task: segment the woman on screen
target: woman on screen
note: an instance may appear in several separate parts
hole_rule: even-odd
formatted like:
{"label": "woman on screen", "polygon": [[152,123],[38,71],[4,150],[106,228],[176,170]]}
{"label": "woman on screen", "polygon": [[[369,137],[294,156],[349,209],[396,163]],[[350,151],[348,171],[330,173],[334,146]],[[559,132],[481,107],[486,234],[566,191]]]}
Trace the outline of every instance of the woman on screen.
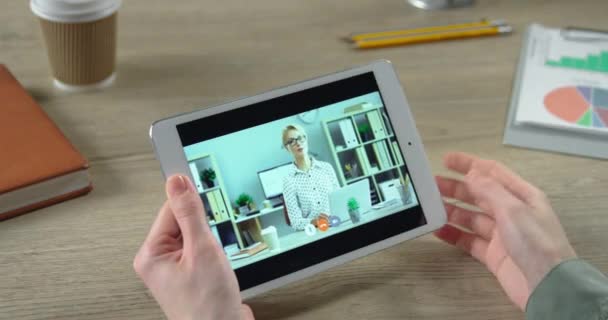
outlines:
{"label": "woman on screen", "polygon": [[307,135],[303,128],[297,125],[287,125],[282,132],[282,142],[287,151],[293,156],[294,160],[293,164],[284,180],[283,189],[283,194],[290,222],[292,227],[297,230],[303,230],[307,224],[312,224],[316,226],[318,217],[326,217],[330,214],[329,201],[329,193],[339,187],[337,177],[332,166],[328,163],[317,160],[308,155],[308,146]]}

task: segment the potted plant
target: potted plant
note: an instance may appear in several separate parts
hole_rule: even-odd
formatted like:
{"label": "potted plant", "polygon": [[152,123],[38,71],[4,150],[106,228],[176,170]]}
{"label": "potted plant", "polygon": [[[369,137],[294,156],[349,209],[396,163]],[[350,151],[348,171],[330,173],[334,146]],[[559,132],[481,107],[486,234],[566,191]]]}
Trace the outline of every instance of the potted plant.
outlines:
{"label": "potted plant", "polygon": [[347,202],[348,212],[352,222],[354,223],[358,223],[360,221],[359,204],[355,198],[350,198]]}
{"label": "potted plant", "polygon": [[357,126],[357,128],[359,133],[363,141],[367,141],[372,140],[372,136],[371,135],[372,131],[371,130],[371,126],[367,123],[362,123]]}
{"label": "potted plant", "polygon": [[249,213],[250,209],[250,205],[254,202],[251,196],[245,193],[241,193],[235,201],[239,209],[239,213],[241,214],[245,214]]}
{"label": "potted plant", "polygon": [[211,168],[203,169],[200,173],[200,177],[202,181],[206,184],[208,188],[210,188],[214,187],[214,180],[216,179],[216,175],[215,171]]}

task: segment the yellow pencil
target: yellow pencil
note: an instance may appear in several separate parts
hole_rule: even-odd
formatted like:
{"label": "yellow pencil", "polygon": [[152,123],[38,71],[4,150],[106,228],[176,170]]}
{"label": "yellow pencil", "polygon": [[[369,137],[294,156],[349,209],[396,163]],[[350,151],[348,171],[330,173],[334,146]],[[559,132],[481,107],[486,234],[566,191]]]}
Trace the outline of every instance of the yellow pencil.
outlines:
{"label": "yellow pencil", "polygon": [[509,26],[492,26],[490,27],[476,28],[465,30],[459,30],[439,32],[430,33],[414,34],[407,36],[386,37],[380,38],[369,38],[362,40],[353,41],[358,48],[365,49],[390,46],[411,44],[437,41],[444,40],[464,38],[487,36],[510,33],[513,29]]}
{"label": "yellow pencil", "polygon": [[410,29],[389,30],[376,32],[370,32],[353,34],[348,38],[352,41],[357,41],[371,39],[371,38],[388,37],[404,35],[410,35],[420,33],[426,33],[446,31],[452,31],[460,29],[467,29],[503,25],[505,24],[504,20],[488,20],[484,19],[478,22],[473,22],[457,24],[437,26],[426,27]]}

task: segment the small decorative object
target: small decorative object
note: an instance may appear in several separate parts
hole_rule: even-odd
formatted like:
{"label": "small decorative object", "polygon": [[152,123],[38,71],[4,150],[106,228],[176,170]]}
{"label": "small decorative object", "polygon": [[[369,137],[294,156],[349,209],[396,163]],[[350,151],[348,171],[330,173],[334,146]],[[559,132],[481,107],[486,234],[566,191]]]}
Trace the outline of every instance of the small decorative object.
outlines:
{"label": "small decorative object", "polygon": [[216,180],[216,175],[215,171],[211,168],[207,168],[200,172],[200,177],[202,181],[206,184],[208,188],[213,188],[215,184],[214,183],[215,178]]}
{"label": "small decorative object", "polygon": [[316,233],[316,229],[314,225],[313,224],[309,224],[305,226],[305,229],[304,229],[307,236],[314,236]]}
{"label": "small decorative object", "polygon": [[371,126],[367,123],[362,123],[357,126],[358,130],[359,133],[363,141],[367,141],[372,140],[371,132],[372,134]]}
{"label": "small decorative object", "polygon": [[410,180],[409,175],[407,175],[405,181],[403,179],[399,179],[401,180],[401,184],[399,187],[399,191],[401,199],[403,203],[404,204],[408,204],[413,201],[412,200],[412,195],[409,188]]}
{"label": "small decorative object", "polygon": [[239,213],[241,214],[245,214],[245,215],[250,212],[250,206],[253,202],[253,200],[251,196],[245,193],[241,193],[238,197],[236,201],[235,201],[239,209]]}
{"label": "small decorative object", "polygon": [[359,174],[358,165],[357,163],[346,163],[344,166],[345,174],[345,178],[350,179],[352,179],[357,177],[361,174]]}
{"label": "small decorative object", "polygon": [[341,224],[341,220],[338,216],[332,215],[330,216],[329,217],[329,221],[330,227],[336,227],[340,225]]}
{"label": "small decorative object", "polygon": [[317,221],[317,226],[320,231],[324,231],[323,232],[328,230],[330,225],[328,220],[325,218],[318,218]]}
{"label": "small decorative object", "polygon": [[347,203],[348,211],[350,217],[352,222],[357,224],[360,220],[359,205],[356,199],[354,198],[350,198]]}
{"label": "small decorative object", "polygon": [[349,179],[352,177],[352,167],[350,163],[346,163],[344,166],[345,172],[345,177]]}

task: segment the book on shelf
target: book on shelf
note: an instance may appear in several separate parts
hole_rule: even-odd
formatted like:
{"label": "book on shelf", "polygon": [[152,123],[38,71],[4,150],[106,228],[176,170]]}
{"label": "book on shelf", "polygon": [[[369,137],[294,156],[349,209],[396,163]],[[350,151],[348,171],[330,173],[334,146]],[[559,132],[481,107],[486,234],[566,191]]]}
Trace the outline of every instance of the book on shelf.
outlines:
{"label": "book on shelf", "polygon": [[339,126],[344,140],[347,148],[353,147],[358,145],[358,141],[353,125],[353,124],[349,117],[348,119],[344,119],[339,121]]}
{"label": "book on shelf", "polygon": [[71,143],[52,120],[22,86],[4,65],[0,64],[0,221],[86,194],[93,188],[88,170],[88,161]]}
{"label": "book on shelf", "polygon": [[268,247],[265,243],[261,242],[256,242],[251,245],[247,247],[244,248],[238,252],[229,256],[230,259],[233,260],[245,258],[250,257],[268,248]]}
{"label": "book on shelf", "polygon": [[387,135],[386,134],[377,110],[375,110],[367,113],[367,118],[374,136],[374,139],[378,139],[383,138]]}
{"label": "book on shelf", "polygon": [[243,230],[242,233],[242,239],[244,243],[244,246],[249,246],[255,243],[255,242],[249,230]]}
{"label": "book on shelf", "polygon": [[371,202],[372,204],[376,204],[376,203],[380,202],[380,200],[377,193],[375,188],[374,187],[370,185],[371,188],[370,193]]}

